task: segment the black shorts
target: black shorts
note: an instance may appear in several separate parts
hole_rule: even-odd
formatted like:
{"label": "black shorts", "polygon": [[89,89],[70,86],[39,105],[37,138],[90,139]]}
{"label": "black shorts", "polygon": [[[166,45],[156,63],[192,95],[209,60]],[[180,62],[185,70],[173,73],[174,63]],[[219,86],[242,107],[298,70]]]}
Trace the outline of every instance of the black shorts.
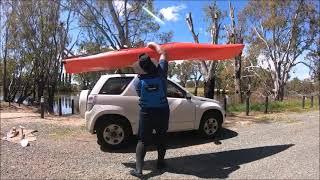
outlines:
{"label": "black shorts", "polygon": [[168,129],[169,120],[170,112],[169,106],[164,106],[166,107],[156,108],[141,108],[140,113],[139,125],[138,136],[139,140],[145,143],[145,144],[149,144],[151,143],[153,130],[155,130],[157,138],[161,138],[165,136]]}

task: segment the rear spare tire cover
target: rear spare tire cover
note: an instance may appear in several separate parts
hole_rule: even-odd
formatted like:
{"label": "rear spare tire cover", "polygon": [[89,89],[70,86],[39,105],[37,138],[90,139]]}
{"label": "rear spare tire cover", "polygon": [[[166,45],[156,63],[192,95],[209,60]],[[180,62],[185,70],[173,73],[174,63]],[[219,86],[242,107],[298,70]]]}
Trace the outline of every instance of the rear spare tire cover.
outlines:
{"label": "rear spare tire cover", "polygon": [[83,119],[84,118],[87,107],[87,99],[90,92],[90,90],[82,90],[80,94],[79,101],[79,109],[80,115]]}

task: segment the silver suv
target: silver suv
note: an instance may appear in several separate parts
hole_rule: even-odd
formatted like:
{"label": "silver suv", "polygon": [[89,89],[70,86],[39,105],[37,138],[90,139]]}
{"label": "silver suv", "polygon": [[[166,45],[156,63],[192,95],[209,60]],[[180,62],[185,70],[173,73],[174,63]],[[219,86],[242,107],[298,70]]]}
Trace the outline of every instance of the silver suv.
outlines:
{"label": "silver suv", "polygon": [[[91,133],[97,133],[98,143],[105,148],[118,148],[126,144],[130,136],[137,134],[139,121],[139,108],[138,104],[139,98],[134,88],[133,81],[138,78],[136,74],[119,74],[115,75],[102,75],[91,91],[87,90],[81,91],[79,103],[81,116],[85,118],[87,130]],[[220,131],[225,116],[223,108],[218,101],[210,99],[194,96],[178,84],[168,79],[168,100],[170,108],[169,132],[185,131],[190,130],[198,130],[201,136],[212,137]]]}

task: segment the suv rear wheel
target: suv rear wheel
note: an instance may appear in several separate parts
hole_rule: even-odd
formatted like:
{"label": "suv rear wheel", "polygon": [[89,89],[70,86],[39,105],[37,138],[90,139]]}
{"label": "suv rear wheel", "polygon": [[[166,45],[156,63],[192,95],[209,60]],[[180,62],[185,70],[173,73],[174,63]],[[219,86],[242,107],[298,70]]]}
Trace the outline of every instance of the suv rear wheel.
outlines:
{"label": "suv rear wheel", "polygon": [[104,148],[111,149],[117,149],[127,144],[130,136],[132,135],[130,127],[126,121],[122,119],[118,118],[114,118],[116,119],[104,119],[99,121],[96,127],[97,127],[96,130],[97,134],[98,144]]}
{"label": "suv rear wheel", "polygon": [[222,127],[222,118],[219,112],[209,112],[205,114],[203,116],[198,130],[200,135],[203,137],[210,138],[211,138],[218,134]]}

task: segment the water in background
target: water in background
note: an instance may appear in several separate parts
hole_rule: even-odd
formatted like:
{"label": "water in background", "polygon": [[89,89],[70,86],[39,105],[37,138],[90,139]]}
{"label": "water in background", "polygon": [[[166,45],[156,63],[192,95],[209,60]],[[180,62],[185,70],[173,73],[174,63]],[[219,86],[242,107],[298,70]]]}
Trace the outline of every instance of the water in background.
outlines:
{"label": "water in background", "polygon": [[[54,108],[54,113],[55,115],[59,115],[59,98],[61,98],[61,103],[62,115],[65,115],[72,114],[72,98],[74,101],[74,112],[75,114],[79,114],[79,96],[77,95],[63,94],[59,94],[61,95],[57,95],[54,100],[54,105],[53,110]],[[24,105],[29,105],[28,99],[23,102]],[[3,100],[3,96],[1,95],[0,94],[0,98],[1,102]],[[16,97],[15,102],[17,102],[18,98],[17,99]]]}
{"label": "water in background", "polygon": [[63,115],[72,114],[72,98],[74,101],[74,113],[77,114],[79,113],[79,96],[71,95],[59,95],[55,97],[54,105],[53,110],[54,110],[54,114],[58,115],[59,113],[59,98],[61,98],[61,107],[62,113]]}

